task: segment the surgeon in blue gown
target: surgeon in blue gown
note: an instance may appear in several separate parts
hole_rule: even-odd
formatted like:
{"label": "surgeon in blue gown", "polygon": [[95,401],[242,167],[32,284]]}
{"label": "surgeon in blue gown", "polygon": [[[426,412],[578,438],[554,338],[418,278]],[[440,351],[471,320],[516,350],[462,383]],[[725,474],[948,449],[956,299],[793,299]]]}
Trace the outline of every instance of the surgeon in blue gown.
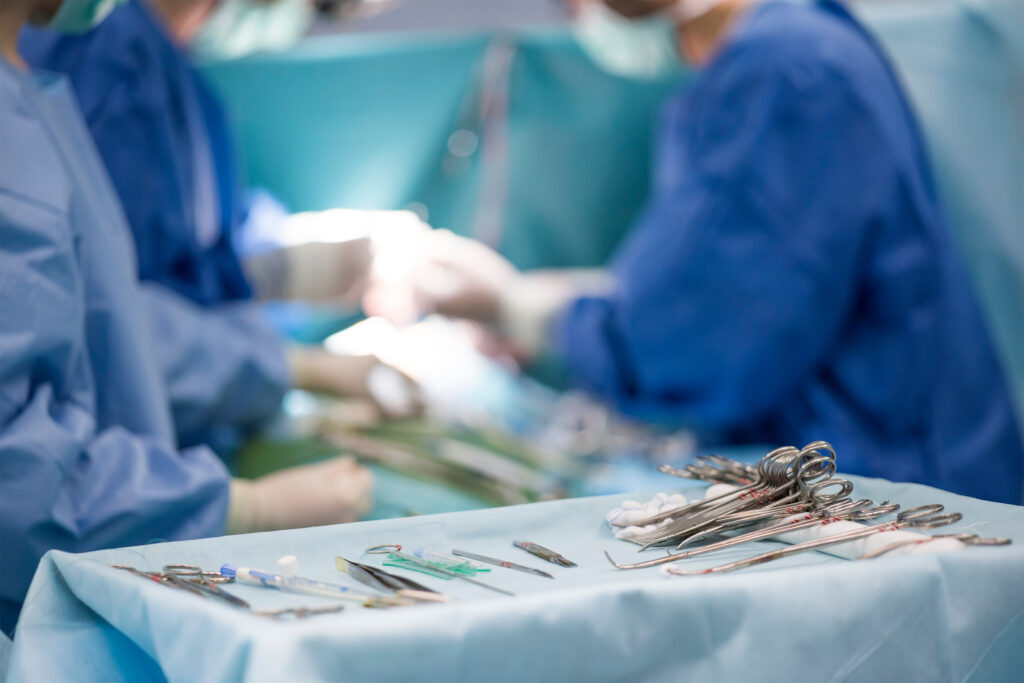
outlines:
{"label": "surgeon in blue gown", "polygon": [[222,462],[207,448],[178,449],[149,326],[141,324],[148,304],[138,283],[130,230],[65,78],[28,69],[17,49],[18,32],[27,21],[46,22],[57,30],[86,30],[111,6],[109,0],[69,0],[67,5],[47,0],[0,3],[0,628],[10,634],[39,559],[50,548],[76,552],[149,542],[350,521],[369,508],[370,475],[350,459],[338,458],[249,481],[231,480]]}
{"label": "surgeon in blue gown", "polygon": [[[237,51],[248,49],[244,41],[281,46],[300,36],[313,11],[310,0],[129,0],[98,27],[81,35],[69,35],[42,28],[26,28],[20,39],[21,50],[31,65],[68,75],[90,131],[121,200],[131,229],[157,354],[168,389],[177,434],[183,444],[208,444],[229,455],[246,432],[264,423],[276,411],[285,389],[294,387],[373,400],[367,378],[382,365],[373,356],[337,356],[316,348],[287,344],[269,325],[254,298],[301,300],[353,308],[358,306],[358,291],[369,262],[368,242],[363,239],[283,245],[274,241],[281,232],[293,234],[314,215],[289,223],[285,209],[264,193],[247,205],[243,201],[228,123],[220,103],[192,65],[185,49],[189,43],[228,44]],[[264,251],[243,263],[235,246],[242,223]],[[332,212],[322,212],[320,223],[345,223]]]}
{"label": "surgeon in blue gown", "polygon": [[420,268],[413,287],[416,298],[426,309],[486,322],[527,355],[553,350],[563,358],[574,381],[633,417],[697,427],[706,440],[800,445],[823,438],[837,446],[841,471],[923,483],[995,501],[1021,503],[1024,480],[1024,452],[1008,389],[988,331],[944,219],[919,127],[889,64],[876,43],[840,3],[721,0],[593,0],[581,11],[581,42],[600,63],[639,75],[656,75],[681,54],[702,69],[690,86],[667,101],[656,140],[653,180],[647,204],[607,271],[522,273],[480,244],[438,232],[433,238],[428,268]]}

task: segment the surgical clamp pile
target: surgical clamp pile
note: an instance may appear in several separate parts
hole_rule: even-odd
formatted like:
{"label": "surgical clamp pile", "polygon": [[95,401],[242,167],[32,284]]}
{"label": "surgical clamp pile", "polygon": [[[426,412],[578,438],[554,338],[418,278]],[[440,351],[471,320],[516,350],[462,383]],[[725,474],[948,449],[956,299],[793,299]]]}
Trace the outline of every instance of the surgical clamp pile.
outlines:
{"label": "surgical clamp pile", "polygon": [[[862,522],[898,512],[899,506],[886,501],[878,505],[869,499],[852,500],[853,485],[849,481],[833,477],[836,469],[836,453],[830,444],[819,440],[800,449],[785,447],[770,452],[754,467],[719,456],[701,456],[698,463],[679,469],[663,466],[660,471],[679,477],[729,484],[730,491],[629,523],[636,526],[660,525],[654,529],[629,538],[643,549],[653,546],[675,544],[676,551],[705,540],[704,545],[653,559],[630,564],[618,563],[606,552],[607,559],[618,569],[637,569],[680,561],[754,541],[770,539],[798,530],[821,526],[840,521]],[[694,575],[730,571],[759,564],[802,552],[865,538],[877,533],[908,528],[928,529],[955,523],[963,517],[960,513],[944,513],[941,505],[933,504],[899,512],[895,521],[872,525],[790,546],[724,565],[696,570],[668,567],[666,573],[677,575]],[[1011,542],[1006,539],[987,539],[968,534],[956,534],[951,536],[968,545],[1003,545]],[[750,527],[755,528],[739,535],[723,536]],[[890,546],[875,555],[894,549]]]}

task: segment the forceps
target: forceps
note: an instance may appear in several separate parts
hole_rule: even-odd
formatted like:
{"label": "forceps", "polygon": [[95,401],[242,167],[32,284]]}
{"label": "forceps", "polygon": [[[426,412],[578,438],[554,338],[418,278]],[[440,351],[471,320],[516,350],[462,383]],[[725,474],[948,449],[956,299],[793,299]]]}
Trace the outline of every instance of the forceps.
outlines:
{"label": "forceps", "polygon": [[[844,499],[854,488],[849,481],[832,477],[835,470],[834,452],[828,444],[816,442],[799,451],[795,449],[779,449],[763,459],[761,468],[763,481],[774,484],[772,489],[760,488],[751,490],[734,499],[708,507],[692,515],[685,515],[668,524],[646,533],[637,535],[632,541],[641,544],[641,550],[654,545],[679,540],[678,549],[697,536],[706,536],[710,530],[714,532],[749,524],[779,516],[794,502],[810,504],[813,509]],[[829,450],[830,456],[820,455],[819,449]],[[828,489],[836,487],[838,491],[825,493]],[[642,527],[646,520],[633,523]],[[677,516],[681,510],[670,511]]]}
{"label": "forceps", "polygon": [[420,602],[450,602],[451,598],[408,578],[389,573],[382,569],[348,560],[339,556],[335,556],[335,566],[337,570],[346,573],[359,582],[376,589],[392,593],[398,596]]}
{"label": "forceps", "polygon": [[739,486],[744,486],[753,483],[757,477],[757,471],[756,467],[717,454],[697,456],[698,463],[691,463],[680,469],[667,465],[662,465],[657,468],[660,472],[681,478],[712,482],[733,484]]}
{"label": "forceps", "polygon": [[930,504],[906,510],[898,514],[896,521],[873,525],[845,533],[805,542],[765,553],[746,559],[701,570],[684,570],[677,567],[666,567],[663,571],[675,575],[689,576],[732,571],[764,563],[802,552],[859,539],[878,533],[909,528],[929,529],[954,523],[962,519],[962,513],[951,513],[941,514],[944,508],[941,504]]}
{"label": "forceps", "polygon": [[[678,518],[685,516],[690,521],[705,521],[714,515],[762,506],[772,503],[777,496],[788,491],[793,485],[799,471],[803,468],[808,482],[814,479],[829,478],[835,469],[835,451],[828,442],[818,441],[807,445],[802,449],[786,446],[775,449],[762,458],[756,466],[756,474],[753,482],[729,492],[694,502],[679,508],[675,508],[641,520],[631,521],[629,525],[644,526],[659,523],[671,518],[679,521],[672,525],[676,528],[688,526]],[[667,530],[663,528],[649,534],[654,537]],[[812,459],[817,469],[807,469]]]}

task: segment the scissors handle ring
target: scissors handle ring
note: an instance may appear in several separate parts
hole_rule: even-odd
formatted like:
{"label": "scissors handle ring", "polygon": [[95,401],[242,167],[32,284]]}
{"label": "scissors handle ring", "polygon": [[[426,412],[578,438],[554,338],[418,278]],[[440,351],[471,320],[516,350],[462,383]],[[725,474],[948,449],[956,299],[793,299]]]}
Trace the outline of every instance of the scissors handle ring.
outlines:
{"label": "scissors handle ring", "polygon": [[900,508],[899,504],[890,503],[885,500],[882,504],[859,511],[852,515],[851,519],[862,521],[866,521],[897,512]]}
{"label": "scissors handle ring", "polygon": [[364,551],[368,554],[388,554],[392,552],[400,552],[403,547],[399,544],[380,544],[382,545],[371,546]]}
{"label": "scissors handle ring", "polygon": [[914,518],[907,520],[910,526],[917,528],[928,529],[943,526],[957,522],[963,518],[962,514],[958,512],[953,513],[939,514],[928,516]]}
{"label": "scissors handle ring", "polygon": [[[816,481],[804,487],[805,495],[814,502],[821,505],[827,505],[839,502],[848,497],[853,490],[853,484],[847,480],[838,478],[832,479],[827,479]],[[835,489],[839,489],[828,493],[829,489]]]}

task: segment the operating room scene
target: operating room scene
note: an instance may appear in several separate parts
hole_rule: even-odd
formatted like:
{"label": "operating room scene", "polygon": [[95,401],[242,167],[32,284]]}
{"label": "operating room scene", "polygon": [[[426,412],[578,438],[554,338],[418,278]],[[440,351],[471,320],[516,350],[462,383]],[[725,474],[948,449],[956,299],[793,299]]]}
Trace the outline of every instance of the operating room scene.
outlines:
{"label": "operating room scene", "polygon": [[1024,94],[1024,0],[0,0],[0,681],[121,680],[1015,680],[1024,664]]}

